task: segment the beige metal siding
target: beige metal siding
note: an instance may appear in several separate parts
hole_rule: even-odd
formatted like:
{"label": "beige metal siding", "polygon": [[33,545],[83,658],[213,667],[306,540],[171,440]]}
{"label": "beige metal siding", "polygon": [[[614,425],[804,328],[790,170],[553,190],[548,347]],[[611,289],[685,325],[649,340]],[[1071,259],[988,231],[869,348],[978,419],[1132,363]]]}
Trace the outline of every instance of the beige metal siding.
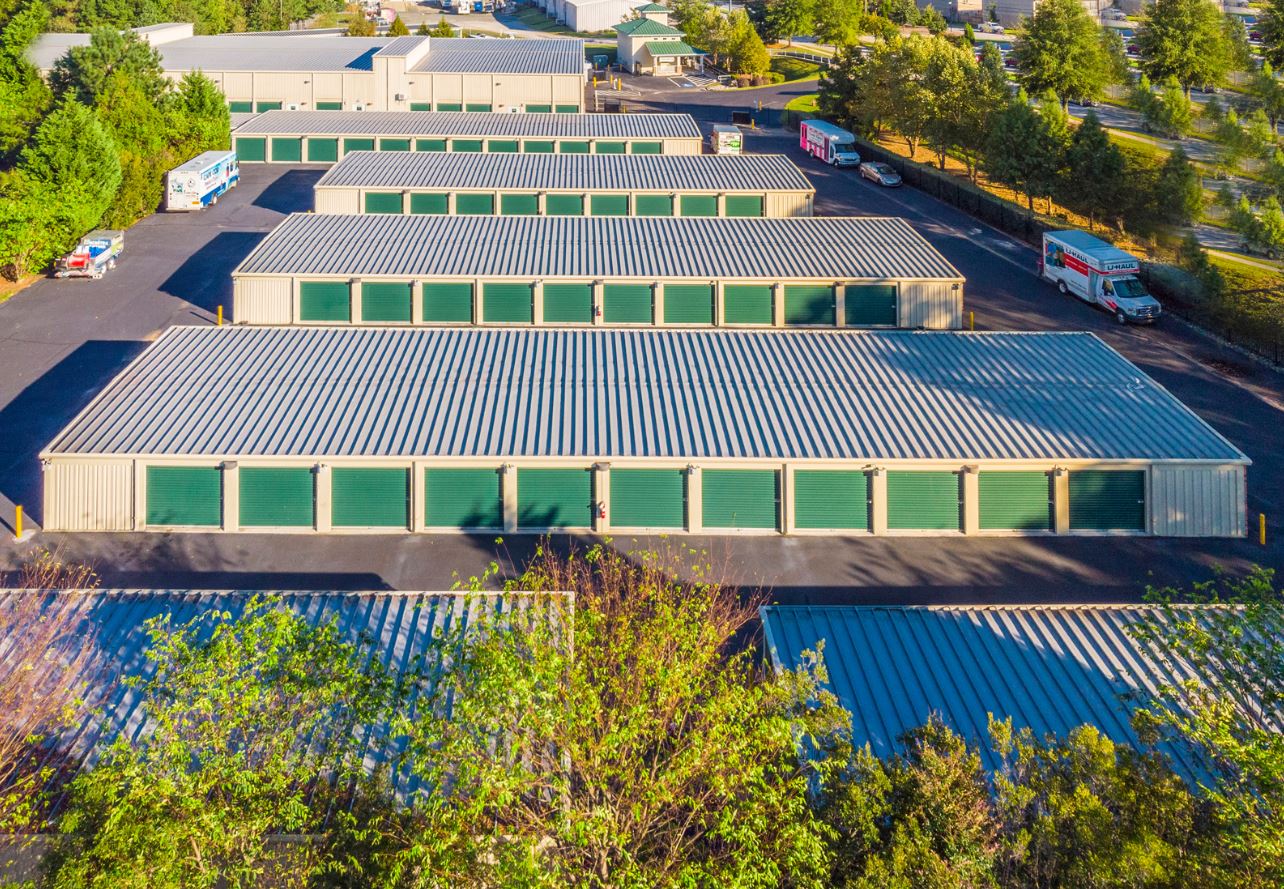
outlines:
{"label": "beige metal siding", "polygon": [[313,103],[306,107],[310,110],[315,110],[315,101],[342,101],[346,98],[344,88],[344,77],[342,72],[317,72],[313,79]]}
{"label": "beige metal siding", "polygon": [[790,217],[813,216],[812,195],[801,192],[767,192],[764,204],[764,214],[769,217]]}
{"label": "beige metal siding", "polygon": [[246,100],[254,97],[254,74],[249,72],[228,72],[209,75],[217,82],[221,79],[223,92],[229,100]]}
{"label": "beige metal siding", "polygon": [[464,103],[492,103],[492,75],[486,74],[470,74],[462,76],[463,82],[462,88],[463,98]]}
{"label": "beige metal siding", "polygon": [[552,83],[552,93],[554,102],[561,104],[574,104],[582,109],[584,94],[585,81],[583,77],[574,75],[548,75]]}
{"label": "beige metal siding", "polygon": [[1157,465],[1152,469],[1151,504],[1153,533],[1158,536],[1193,537],[1243,537],[1247,530],[1245,479],[1245,468],[1241,466],[1178,465]]}
{"label": "beige metal siding", "polygon": [[134,468],[131,460],[63,460],[53,459],[44,468],[44,528],[50,531],[128,531],[134,528]]}
{"label": "beige metal siding", "polygon": [[899,298],[899,327],[908,329],[951,330],[961,329],[963,325],[963,303],[962,284],[943,281],[918,281],[900,283]]}
{"label": "beige metal siding", "polygon": [[259,277],[233,277],[233,322],[239,324],[290,324],[292,319],[292,282],[290,278]]}
{"label": "beige metal siding", "polygon": [[496,101],[511,106],[520,107],[530,104],[549,105],[553,103],[552,78],[531,76],[517,78],[509,77],[501,78],[496,88]]}
{"label": "beige metal siding", "polygon": [[434,103],[438,105],[445,103],[463,103],[463,95],[462,76],[453,74],[439,74],[431,76],[434,96]]}
{"label": "beige metal siding", "polygon": [[[674,155],[699,155],[703,153],[702,142],[698,139],[664,139],[663,144],[663,153]],[[648,141],[639,139],[635,141]]]}
{"label": "beige metal siding", "polygon": [[362,212],[360,194],[360,190],[355,188],[320,188],[314,190],[315,212],[322,214],[353,214]]}

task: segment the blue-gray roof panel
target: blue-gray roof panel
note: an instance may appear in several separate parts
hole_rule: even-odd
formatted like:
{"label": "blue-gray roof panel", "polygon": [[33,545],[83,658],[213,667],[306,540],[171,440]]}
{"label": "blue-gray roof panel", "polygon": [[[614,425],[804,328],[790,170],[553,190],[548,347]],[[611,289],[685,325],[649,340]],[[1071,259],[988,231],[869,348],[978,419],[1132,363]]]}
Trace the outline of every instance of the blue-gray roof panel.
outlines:
{"label": "blue-gray roof panel", "polygon": [[641,113],[621,114],[459,112],[386,112],[296,111],[275,110],[258,114],[235,129],[236,136],[257,135],[447,137],[638,139],[702,139],[699,128],[690,115]]}

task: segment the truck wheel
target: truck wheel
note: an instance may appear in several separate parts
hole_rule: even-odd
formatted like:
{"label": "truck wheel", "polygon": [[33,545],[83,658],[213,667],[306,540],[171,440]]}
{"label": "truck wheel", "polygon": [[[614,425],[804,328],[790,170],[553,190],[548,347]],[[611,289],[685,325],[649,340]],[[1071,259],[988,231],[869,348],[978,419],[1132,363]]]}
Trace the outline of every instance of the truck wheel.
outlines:
{"label": "truck wheel", "polygon": [[107,269],[110,270],[114,270],[116,267],[116,261],[113,259],[108,262]]}
{"label": "truck wheel", "polygon": [[1127,320],[1126,316],[1122,310],[1117,310],[1115,315],[1117,322],[1121,325],[1127,325]]}
{"label": "truck wheel", "polygon": [[1059,292],[1063,295],[1067,294],[1068,290],[1066,285],[1064,281],[1058,281],[1057,285]]}

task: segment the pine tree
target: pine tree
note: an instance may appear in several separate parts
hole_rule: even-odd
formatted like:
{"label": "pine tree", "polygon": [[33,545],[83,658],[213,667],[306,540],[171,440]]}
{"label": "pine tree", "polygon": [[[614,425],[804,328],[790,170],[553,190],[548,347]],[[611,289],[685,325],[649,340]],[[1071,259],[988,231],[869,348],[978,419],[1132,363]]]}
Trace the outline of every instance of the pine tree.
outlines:
{"label": "pine tree", "polygon": [[1034,198],[1048,195],[1055,185],[1060,159],[1060,149],[1042,116],[1030,106],[1024,92],[1020,92],[994,119],[987,142],[984,167],[991,178],[1016,189],[1025,195],[1029,211],[1034,212]]}
{"label": "pine tree", "polygon": [[1059,191],[1062,202],[1088,216],[1090,229],[1095,227],[1096,220],[1119,212],[1124,192],[1128,186],[1125,174],[1124,156],[1110,141],[1094,112],[1088,112],[1073,135],[1065,154],[1067,170]]}
{"label": "pine tree", "polygon": [[396,16],[391,24],[387,33],[391,37],[407,36],[411,33],[408,28],[398,15]]}

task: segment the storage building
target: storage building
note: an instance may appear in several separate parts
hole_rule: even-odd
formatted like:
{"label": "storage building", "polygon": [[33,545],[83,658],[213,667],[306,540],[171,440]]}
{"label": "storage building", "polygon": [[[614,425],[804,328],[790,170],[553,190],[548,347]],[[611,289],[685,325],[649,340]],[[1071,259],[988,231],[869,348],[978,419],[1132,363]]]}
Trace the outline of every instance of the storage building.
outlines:
{"label": "storage building", "polygon": [[[583,41],[563,38],[486,40],[419,36],[358,38],[336,35],[229,34],[194,37],[191,24],[158,26],[143,35],[157,49],[165,75],[176,80],[193,71],[201,71],[221,88],[234,113],[283,109],[310,111],[492,111],[583,112],[587,64]],[[39,38],[28,55],[36,66],[47,73],[71,46],[89,44],[90,34],[50,35]]]}
{"label": "storage building", "polygon": [[[902,219],[813,217],[787,219],[389,215],[330,215],[296,214],[274,229],[233,272],[233,317],[237,324],[493,324],[882,327],[953,329],[961,326],[963,276]],[[686,195],[678,212],[714,213],[725,199],[709,194],[699,207]],[[593,202],[588,213],[613,212],[626,206]]]}
{"label": "storage building", "polygon": [[[991,771],[1003,765],[989,746],[988,717],[1011,718],[1015,729],[1030,728],[1038,738],[1051,733],[1062,737],[1081,725],[1091,724],[1117,744],[1142,747],[1131,721],[1132,712],[1163,686],[1175,687],[1190,679],[1204,679],[1178,653],[1138,639],[1133,631],[1139,623],[1171,619],[1162,610],[1142,605],[1009,605],[898,607],[888,606],[772,606],[760,609],[767,646],[776,671],[794,669],[823,641],[829,688],[851,715],[852,741],[881,758],[904,752],[900,737],[935,716],[979,749],[984,766]],[[1207,777],[1204,766],[1191,749],[1175,743],[1162,746],[1180,774]]]}
{"label": "storage building", "polygon": [[390,152],[354,152],[325,173],[315,186],[315,211],[321,214],[388,213],[504,215],[583,215],[600,214],[667,217],[681,214],[685,207],[701,204],[721,216],[758,217],[812,216],[814,188],[797,166],[783,155],[684,155],[680,156],[485,154]]}
{"label": "storage building", "polygon": [[386,151],[595,154],[702,154],[701,132],[692,117],[684,114],[531,114],[406,112],[362,113],[273,111],[254,117],[236,129],[232,137],[241,162],[334,163],[353,151]]}
{"label": "storage building", "polygon": [[852,535],[1104,534],[1241,537],[1245,532],[1245,455],[1119,354],[1088,333],[781,332],[223,327],[171,327],[105,388],[44,450],[44,527],[58,531],[196,530],[310,532],[579,529],[596,531]]}

